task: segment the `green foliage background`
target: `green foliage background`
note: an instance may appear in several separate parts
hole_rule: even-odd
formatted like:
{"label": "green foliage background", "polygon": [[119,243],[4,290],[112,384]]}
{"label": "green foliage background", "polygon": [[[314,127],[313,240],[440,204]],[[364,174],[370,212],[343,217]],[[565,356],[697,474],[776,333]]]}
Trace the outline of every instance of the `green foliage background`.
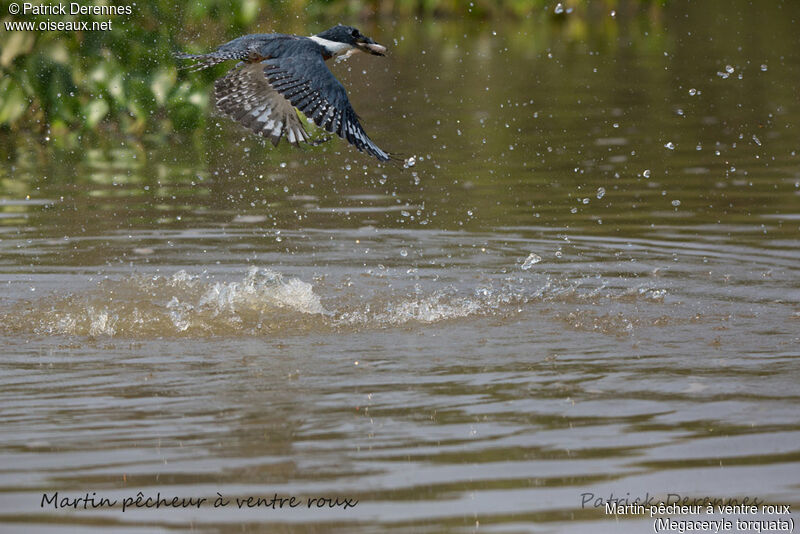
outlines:
{"label": "green foliage background", "polygon": [[[190,130],[197,127],[205,116],[206,87],[218,70],[189,76],[178,70],[172,55],[179,50],[200,51],[210,42],[219,43],[248,32],[273,31],[308,33],[311,23],[349,21],[378,17],[446,16],[474,18],[496,16],[552,16],[558,2],[539,0],[325,0],[296,0],[260,2],[256,0],[153,0],[132,4],[131,16],[59,16],[9,15],[5,1],[0,14],[0,128],[13,131],[18,129],[37,130],[49,137],[75,141],[85,135],[97,135],[108,129],[139,135],[153,129],[160,131]],[[57,32],[51,31],[7,31],[7,22],[30,20],[36,23],[48,19],[58,20],[113,21],[112,31]],[[614,0],[595,2],[576,0],[563,3],[577,16],[593,9],[612,9],[618,3]],[[101,5],[101,0],[90,5]]]}

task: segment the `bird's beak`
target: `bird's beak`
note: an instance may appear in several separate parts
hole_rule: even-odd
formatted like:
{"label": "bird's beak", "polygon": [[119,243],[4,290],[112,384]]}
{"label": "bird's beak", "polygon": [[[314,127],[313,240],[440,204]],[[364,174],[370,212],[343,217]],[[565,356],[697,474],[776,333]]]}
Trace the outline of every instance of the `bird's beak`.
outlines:
{"label": "bird's beak", "polygon": [[361,50],[365,52],[373,55],[384,56],[387,50],[386,47],[377,43],[370,38],[366,37],[362,41],[357,43],[357,47]]}

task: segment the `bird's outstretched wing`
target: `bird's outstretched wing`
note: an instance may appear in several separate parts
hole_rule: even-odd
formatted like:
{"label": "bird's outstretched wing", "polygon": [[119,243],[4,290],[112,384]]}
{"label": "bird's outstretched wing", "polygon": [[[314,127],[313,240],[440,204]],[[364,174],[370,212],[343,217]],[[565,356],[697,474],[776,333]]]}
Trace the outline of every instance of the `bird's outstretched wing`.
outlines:
{"label": "bird's outstretched wing", "polygon": [[257,134],[270,138],[273,145],[277,145],[284,132],[288,141],[296,146],[301,142],[308,142],[310,137],[304,128],[293,106],[271,86],[265,76],[265,65],[259,62],[255,62],[233,69],[215,82],[215,98],[218,109]]}
{"label": "bird's outstretched wing", "polygon": [[357,116],[350,103],[344,88],[328,68],[320,54],[306,54],[266,59],[262,61],[264,75],[270,86],[320,127],[343,138],[359,150],[367,153],[384,162],[391,159],[389,154],[373,143],[366,134],[359,122]]}

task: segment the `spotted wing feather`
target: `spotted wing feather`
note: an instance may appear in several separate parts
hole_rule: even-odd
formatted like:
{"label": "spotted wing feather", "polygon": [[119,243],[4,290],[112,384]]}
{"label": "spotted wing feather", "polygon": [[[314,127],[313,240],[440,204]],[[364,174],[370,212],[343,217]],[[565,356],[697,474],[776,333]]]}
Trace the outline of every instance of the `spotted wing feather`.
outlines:
{"label": "spotted wing feather", "polygon": [[269,138],[273,145],[277,145],[285,131],[287,140],[294,145],[309,141],[310,137],[304,128],[294,108],[289,101],[268,83],[264,73],[266,66],[260,61],[232,69],[226,76],[215,81],[215,95],[216,105],[219,110],[257,134]]}
{"label": "spotted wing feather", "polygon": [[367,153],[382,161],[388,161],[391,156],[369,139],[359,122],[357,116],[350,103],[344,88],[328,68],[320,54],[309,54],[267,59],[263,61],[265,75],[271,87],[314,122],[318,126],[345,139],[359,150]]}

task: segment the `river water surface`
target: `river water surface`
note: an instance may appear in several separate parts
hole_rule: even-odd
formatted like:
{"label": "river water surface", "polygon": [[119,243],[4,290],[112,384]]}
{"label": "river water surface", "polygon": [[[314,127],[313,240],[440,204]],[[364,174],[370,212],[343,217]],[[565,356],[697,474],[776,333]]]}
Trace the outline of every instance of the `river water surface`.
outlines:
{"label": "river water surface", "polygon": [[[306,151],[264,145],[224,118],[212,118],[194,139],[97,139],[74,151],[37,138],[5,137],[0,166],[0,342],[0,520],[9,531],[220,532],[648,532],[654,527],[649,516],[608,516],[596,502],[613,497],[757,498],[769,503],[800,505],[800,103],[799,4],[676,3],[643,16],[626,12],[534,21],[379,23],[363,31],[392,47],[388,58],[357,57],[334,67],[377,145],[418,158],[413,168],[382,167],[336,140]],[[110,500],[142,495],[209,499],[201,508],[42,508],[42,494],[73,498],[93,492]],[[236,496],[303,498],[298,508],[237,508]],[[304,505],[314,496],[358,500],[355,507]],[[234,502],[214,508],[219,493]]]}

